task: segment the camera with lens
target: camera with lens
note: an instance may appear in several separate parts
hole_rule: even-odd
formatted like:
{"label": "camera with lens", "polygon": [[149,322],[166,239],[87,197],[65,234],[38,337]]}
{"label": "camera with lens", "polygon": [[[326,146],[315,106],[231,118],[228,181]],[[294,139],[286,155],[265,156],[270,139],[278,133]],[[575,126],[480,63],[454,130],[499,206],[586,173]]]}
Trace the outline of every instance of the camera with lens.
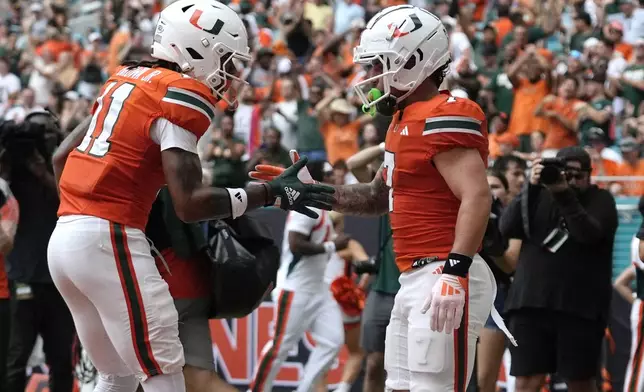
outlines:
{"label": "camera with lens", "polygon": [[0,122],[0,149],[2,152],[2,156],[0,164],[4,170],[10,170],[12,174],[19,175],[27,169],[27,164],[36,154],[40,154],[48,164],[50,162],[53,152],[60,141],[60,137],[57,119],[48,112],[37,112],[28,115],[23,122],[6,121]]}
{"label": "camera with lens", "polygon": [[562,158],[546,158],[541,161],[541,165],[543,166],[540,177],[540,182],[545,185],[551,185],[561,181],[562,177],[561,172],[565,170],[565,160]]}

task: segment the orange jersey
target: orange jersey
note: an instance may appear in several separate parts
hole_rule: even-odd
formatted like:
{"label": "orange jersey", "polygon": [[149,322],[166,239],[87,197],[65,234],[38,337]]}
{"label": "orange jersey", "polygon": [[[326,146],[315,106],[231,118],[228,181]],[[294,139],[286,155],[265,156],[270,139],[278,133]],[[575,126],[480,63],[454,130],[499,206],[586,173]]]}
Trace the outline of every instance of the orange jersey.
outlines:
{"label": "orange jersey", "polygon": [[390,189],[390,217],[397,265],[401,272],[409,270],[414,260],[427,257],[446,258],[452,247],[455,236],[455,227],[460,203],[431,161],[435,155],[455,148],[475,148],[480,154],[483,162],[487,162],[488,154],[487,122],[483,112],[477,104],[467,99],[453,97],[446,93],[442,93],[428,101],[415,103],[395,115],[387,134],[383,176]]}
{"label": "orange jersey", "polygon": [[160,147],[151,137],[150,130],[155,120],[162,118],[194,134],[200,139],[210,125],[214,115],[216,102],[209,88],[196,80],[166,69],[139,67],[120,67],[110,78],[103,87],[93,109],[93,117],[86,135],[82,142],[68,157],[60,182],[60,201],[59,215],[90,215],[144,230],[152,204],[158,191],[165,182],[162,166]]}

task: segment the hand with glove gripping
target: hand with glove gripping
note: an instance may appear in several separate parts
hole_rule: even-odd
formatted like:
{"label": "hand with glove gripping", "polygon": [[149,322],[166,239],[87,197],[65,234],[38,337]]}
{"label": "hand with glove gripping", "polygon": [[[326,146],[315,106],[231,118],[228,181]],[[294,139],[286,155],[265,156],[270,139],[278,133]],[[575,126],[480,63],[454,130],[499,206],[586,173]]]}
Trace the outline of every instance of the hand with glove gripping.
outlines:
{"label": "hand with glove gripping", "polygon": [[472,263],[472,258],[467,256],[455,253],[450,253],[445,263],[440,277],[435,283],[428,297],[425,301],[421,310],[423,314],[430,310],[430,327],[432,331],[445,332],[449,334],[454,330],[460,327],[463,315],[467,292],[467,275],[469,268]]}
{"label": "hand with glove gripping", "polygon": [[[275,200],[273,205],[278,206],[283,209],[296,211],[312,218],[316,219],[319,215],[307,207],[312,207],[327,210],[331,210],[334,199],[332,195],[335,191],[333,187],[316,183],[311,180],[311,182],[306,182],[301,179],[300,173],[304,171],[310,177],[309,173],[305,166],[308,161],[308,157],[303,157],[288,168],[284,169],[268,165],[258,165],[257,168],[264,167],[270,170],[271,175],[260,176],[254,177],[251,171],[251,178],[260,179],[266,181]],[[264,173],[261,169],[260,172]]]}
{"label": "hand with glove gripping", "polygon": [[[286,169],[272,165],[260,164],[255,167],[255,171],[251,171],[248,175],[255,180],[270,181],[283,173]],[[304,166],[298,173],[297,176],[304,184],[317,184],[318,182],[313,179],[308,169]],[[295,150],[290,150],[289,155],[293,164],[295,164],[301,160],[299,153]]]}

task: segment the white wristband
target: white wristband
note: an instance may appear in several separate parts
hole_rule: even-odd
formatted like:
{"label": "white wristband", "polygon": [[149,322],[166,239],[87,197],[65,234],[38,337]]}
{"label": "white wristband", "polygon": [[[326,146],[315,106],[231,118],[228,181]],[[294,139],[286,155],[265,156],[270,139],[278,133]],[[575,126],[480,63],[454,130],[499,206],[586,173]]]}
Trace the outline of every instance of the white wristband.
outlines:
{"label": "white wristband", "polygon": [[334,242],[332,241],[327,241],[323,243],[323,246],[325,250],[325,253],[329,254],[334,253],[335,253],[336,249],[336,246]]}
{"label": "white wristband", "polygon": [[379,145],[380,150],[383,152],[385,151],[385,142],[381,142]]}
{"label": "white wristband", "polygon": [[225,188],[229,194],[230,201],[231,207],[232,218],[235,219],[244,214],[247,208],[248,203],[248,199],[247,194],[244,189],[240,188]]}

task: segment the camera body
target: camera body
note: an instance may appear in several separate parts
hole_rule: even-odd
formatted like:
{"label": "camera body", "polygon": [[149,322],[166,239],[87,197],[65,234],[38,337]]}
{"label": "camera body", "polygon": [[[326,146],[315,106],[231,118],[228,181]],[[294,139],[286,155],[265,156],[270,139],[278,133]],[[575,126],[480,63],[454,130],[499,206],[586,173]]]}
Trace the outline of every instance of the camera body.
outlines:
{"label": "camera body", "polygon": [[545,185],[550,185],[554,184],[562,180],[561,172],[565,170],[565,159],[561,158],[546,158],[541,161],[541,164],[543,167],[540,178],[540,182]]}
{"label": "camera body", "polygon": [[0,147],[4,152],[2,155],[1,164],[16,174],[26,169],[27,163],[37,152],[49,163],[54,150],[60,141],[60,136],[57,131],[58,129],[57,120],[48,113],[44,112],[42,113],[33,113],[27,116],[23,122],[17,123],[13,121],[8,121],[0,122]]}

